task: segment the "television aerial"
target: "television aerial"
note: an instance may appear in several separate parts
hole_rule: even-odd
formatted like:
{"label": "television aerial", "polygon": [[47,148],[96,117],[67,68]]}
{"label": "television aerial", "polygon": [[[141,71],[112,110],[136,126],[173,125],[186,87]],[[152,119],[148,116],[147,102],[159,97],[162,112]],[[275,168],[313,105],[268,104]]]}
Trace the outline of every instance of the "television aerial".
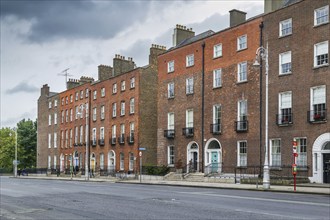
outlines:
{"label": "television aerial", "polygon": [[71,68],[68,68],[62,71],[63,72],[58,73],[58,75],[63,76],[65,76],[65,83],[67,87],[67,80],[68,76],[74,76],[70,74],[69,75],[68,70]]}

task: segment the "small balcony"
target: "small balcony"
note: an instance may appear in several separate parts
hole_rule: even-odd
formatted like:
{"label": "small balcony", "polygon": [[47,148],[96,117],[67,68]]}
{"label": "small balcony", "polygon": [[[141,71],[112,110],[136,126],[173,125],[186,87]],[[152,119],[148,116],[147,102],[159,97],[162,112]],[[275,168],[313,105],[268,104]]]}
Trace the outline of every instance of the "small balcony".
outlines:
{"label": "small balcony", "polygon": [[125,142],[125,136],[126,135],[122,134],[118,137],[118,140],[119,144],[124,144]]}
{"label": "small balcony", "polygon": [[182,129],[182,134],[187,137],[193,137],[194,135],[194,127],[187,127]]}
{"label": "small balcony", "polygon": [[293,124],[293,114],[291,113],[287,113],[289,114],[277,114],[276,117],[276,121],[277,125],[282,126],[288,126]]}
{"label": "small balcony", "polygon": [[100,139],[99,138],[98,143],[100,146],[104,146],[105,144],[105,143],[104,139]]}
{"label": "small balcony", "polygon": [[310,123],[321,123],[327,121],[327,110],[325,109],[321,110],[315,111],[312,110],[307,112],[307,116],[309,124]]}
{"label": "small balcony", "polygon": [[109,143],[112,145],[116,145],[116,137],[112,137],[111,139],[110,137]]}
{"label": "small balcony", "polygon": [[92,147],[96,147],[97,143],[96,139],[92,139],[94,140],[91,140],[91,145]]}
{"label": "small balcony", "polygon": [[246,120],[242,120],[244,121],[235,121],[235,131],[238,132],[247,132],[248,130],[248,121]]}
{"label": "small balcony", "polygon": [[130,144],[134,144],[134,135],[132,132],[127,138],[127,142]]}
{"label": "small balcony", "polygon": [[174,139],[175,135],[175,130],[173,129],[169,129],[171,130],[164,130],[164,137],[168,138],[169,139]]}
{"label": "small balcony", "polygon": [[221,124],[217,123],[218,124],[210,124],[210,132],[213,134],[221,134]]}

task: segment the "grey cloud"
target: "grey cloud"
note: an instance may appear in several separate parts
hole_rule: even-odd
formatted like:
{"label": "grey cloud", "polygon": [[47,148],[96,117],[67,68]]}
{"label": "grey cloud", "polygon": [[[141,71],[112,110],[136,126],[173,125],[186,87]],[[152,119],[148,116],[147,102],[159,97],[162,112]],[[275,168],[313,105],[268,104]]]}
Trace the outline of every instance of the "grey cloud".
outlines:
{"label": "grey cloud", "polygon": [[30,93],[34,93],[39,91],[39,88],[35,87],[37,86],[30,85],[25,81],[23,81],[21,82],[12,88],[7,90],[6,89],[6,94],[13,94],[21,92]]}
{"label": "grey cloud", "polygon": [[146,19],[147,13],[151,2],[147,1],[79,1],[70,0],[72,1],[1,1],[1,17],[5,18],[9,16],[14,16],[20,19],[30,20],[32,23],[31,29],[27,35],[27,39],[32,42],[43,42],[60,38],[85,39],[107,39],[113,37],[119,32],[123,30],[138,21],[140,22]]}
{"label": "grey cloud", "polygon": [[131,46],[125,50],[120,51],[120,54],[126,57],[132,57],[134,62],[138,65],[136,66],[143,66],[148,64],[148,62],[149,48],[150,48],[152,43],[151,40],[140,40],[136,42]]}

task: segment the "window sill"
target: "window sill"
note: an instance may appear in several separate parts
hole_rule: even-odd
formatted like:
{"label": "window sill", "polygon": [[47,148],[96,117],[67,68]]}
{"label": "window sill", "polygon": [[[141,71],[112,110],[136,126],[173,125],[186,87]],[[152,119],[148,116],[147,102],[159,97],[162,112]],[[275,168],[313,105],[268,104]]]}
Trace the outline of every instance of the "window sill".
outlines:
{"label": "window sill", "polygon": [[270,170],[275,170],[280,171],[283,169],[279,166],[270,166]]}
{"label": "window sill", "polygon": [[292,72],[288,72],[286,73],[279,73],[280,78],[282,76],[292,75]]}
{"label": "window sill", "polygon": [[131,112],[128,114],[133,115],[134,115],[134,112]]}
{"label": "window sill", "polygon": [[194,63],[193,65],[187,66],[185,67],[187,68],[194,67]]}
{"label": "window sill", "polygon": [[220,56],[214,57],[213,56],[213,60],[215,60],[223,57],[222,56],[221,54]]}
{"label": "window sill", "polygon": [[168,100],[174,99],[174,97],[168,97]]}
{"label": "window sill", "polygon": [[278,37],[279,39],[287,37],[292,35],[292,33],[284,35]]}
{"label": "window sill", "polygon": [[219,85],[221,86],[213,87],[213,91],[214,90],[222,88],[222,85]]}
{"label": "window sill", "polygon": [[247,83],[248,81],[249,80],[246,80],[242,81],[236,82],[237,85]]}
{"label": "window sill", "polygon": [[325,67],[329,67],[329,63],[321,65],[317,66],[314,66],[313,69],[314,70]]}
{"label": "window sill", "polygon": [[246,48],[238,49],[237,48],[237,52],[240,52],[248,49],[247,46]]}
{"label": "window sill", "polygon": [[167,73],[169,74],[174,73],[174,69],[173,71],[168,71]]}
{"label": "window sill", "polygon": [[174,167],[174,164],[168,164],[168,167]]}
{"label": "window sill", "polygon": [[314,25],[313,27],[315,28],[325,25],[329,24],[329,22],[330,21],[326,22]]}
{"label": "window sill", "polygon": [[186,93],[187,96],[193,95],[195,93],[191,92],[193,93]]}
{"label": "window sill", "polygon": [[131,90],[135,89],[135,85],[134,87],[130,87],[130,91]]}

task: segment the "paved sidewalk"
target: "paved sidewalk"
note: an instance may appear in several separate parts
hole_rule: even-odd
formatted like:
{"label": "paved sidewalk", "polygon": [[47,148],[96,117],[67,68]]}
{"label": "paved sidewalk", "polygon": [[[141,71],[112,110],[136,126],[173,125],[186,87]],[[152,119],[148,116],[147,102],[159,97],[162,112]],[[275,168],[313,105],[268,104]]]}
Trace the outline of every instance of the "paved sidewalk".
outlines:
{"label": "paved sidewalk", "polygon": [[[87,181],[94,182],[101,182],[124,183],[136,184],[155,185],[183,186],[192,187],[214,188],[225,189],[252,190],[261,191],[282,192],[301,193],[330,195],[330,184],[297,184],[295,192],[293,186],[277,185],[271,185],[269,190],[265,190],[262,185],[248,184],[221,183],[201,182],[179,181],[154,180],[142,180],[141,182],[138,180],[122,180],[115,178],[91,178]],[[86,181],[84,177],[73,177],[72,179],[69,177],[40,176],[34,176],[22,176],[17,178],[39,179],[52,180],[77,181]]]}

